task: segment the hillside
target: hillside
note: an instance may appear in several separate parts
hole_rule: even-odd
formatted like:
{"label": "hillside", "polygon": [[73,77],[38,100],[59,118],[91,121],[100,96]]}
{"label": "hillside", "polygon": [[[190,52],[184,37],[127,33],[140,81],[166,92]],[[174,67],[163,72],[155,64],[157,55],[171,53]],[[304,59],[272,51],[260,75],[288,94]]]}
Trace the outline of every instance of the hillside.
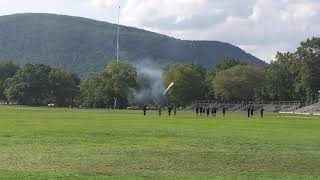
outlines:
{"label": "hillside", "polygon": [[[73,72],[77,73],[83,77],[92,72],[100,71],[113,59],[115,59],[116,39],[116,25],[108,23],[84,18],[49,14],[15,14],[17,15],[0,16],[0,59],[11,60],[20,64],[31,63],[41,63],[57,67],[62,67]],[[120,59],[134,63],[146,59],[154,61],[160,64],[183,62],[191,62],[195,61],[208,67],[214,65],[219,58],[226,56],[233,57],[242,61],[261,66],[266,63],[249,54],[237,47],[227,43],[212,41],[185,41],[131,27],[121,26],[121,33],[120,42],[121,46]]]}

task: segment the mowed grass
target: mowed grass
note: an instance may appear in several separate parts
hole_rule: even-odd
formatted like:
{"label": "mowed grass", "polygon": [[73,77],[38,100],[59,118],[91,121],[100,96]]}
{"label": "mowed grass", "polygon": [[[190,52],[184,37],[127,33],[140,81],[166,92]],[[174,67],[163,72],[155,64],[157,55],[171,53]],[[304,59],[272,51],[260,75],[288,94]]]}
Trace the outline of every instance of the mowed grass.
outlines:
{"label": "mowed grass", "polygon": [[197,117],[191,112],[179,112],[177,117],[168,117],[165,113],[160,119],[155,111],[148,112],[148,116],[143,117],[141,111],[78,110],[69,109],[24,108],[0,106],[0,179],[18,180],[23,179],[37,180],[48,179],[70,180],[81,179],[97,180],[108,179],[120,180],[125,179],[195,179],[223,179],[320,179],[320,117],[282,115],[278,114],[266,114],[264,119],[257,117],[250,119],[246,118],[246,114],[229,114],[224,118],[220,115],[215,118]]}

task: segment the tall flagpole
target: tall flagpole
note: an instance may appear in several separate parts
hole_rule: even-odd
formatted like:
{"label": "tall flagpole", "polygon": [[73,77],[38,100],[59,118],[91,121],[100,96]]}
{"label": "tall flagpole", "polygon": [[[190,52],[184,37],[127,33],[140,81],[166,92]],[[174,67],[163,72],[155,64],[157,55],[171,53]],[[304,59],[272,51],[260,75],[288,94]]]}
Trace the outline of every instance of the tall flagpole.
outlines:
{"label": "tall flagpole", "polygon": [[121,8],[119,5],[118,14],[118,22],[117,37],[117,60],[116,58],[117,62],[119,62],[119,52],[120,48],[119,41],[120,27],[120,12]]}
{"label": "tall flagpole", "polygon": [[[117,35],[117,56],[116,61],[119,62],[119,48],[120,50],[119,42],[120,26],[120,12],[121,8],[119,4],[118,15],[118,20]],[[118,98],[114,97],[114,109],[117,109],[117,99]]]}

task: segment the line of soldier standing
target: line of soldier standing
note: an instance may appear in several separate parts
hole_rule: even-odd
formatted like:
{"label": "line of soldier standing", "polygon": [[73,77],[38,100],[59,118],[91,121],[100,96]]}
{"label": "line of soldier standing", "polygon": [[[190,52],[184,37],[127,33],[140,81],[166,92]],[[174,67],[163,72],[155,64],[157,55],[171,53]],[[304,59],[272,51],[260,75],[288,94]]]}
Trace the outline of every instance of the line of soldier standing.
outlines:
{"label": "line of soldier standing", "polygon": [[[205,116],[209,117],[210,115],[214,117],[217,115],[218,109],[219,108],[214,107],[210,108],[210,107],[201,106],[197,106],[195,110],[196,110],[196,115],[199,116]],[[247,109],[247,114],[248,118],[253,117],[254,117],[255,110],[254,106],[249,106]],[[177,112],[176,106],[169,106],[167,107],[168,113],[168,115],[171,116],[173,110],[173,115],[176,116]],[[160,105],[157,109],[160,117],[162,114],[162,108]],[[262,119],[264,116],[264,108],[261,108],[260,111],[260,115]],[[143,109],[144,116],[146,116],[147,112],[147,106],[144,106]],[[223,106],[222,111],[223,117],[225,117],[226,113],[226,108],[224,107]]]}
{"label": "line of soldier standing", "polygon": [[[210,115],[211,112],[211,116],[215,117],[218,111],[218,108],[214,107],[210,108],[210,107],[201,106],[197,106],[196,109],[196,115],[199,116],[199,115],[201,116],[205,116],[209,117]],[[222,109],[223,116],[224,118],[226,113],[226,109],[224,106]]]}
{"label": "line of soldier standing", "polygon": [[[211,112],[211,115],[215,117],[217,113],[218,109],[215,107],[210,108],[210,107],[201,106],[197,106],[196,109],[196,115],[199,116],[199,115],[201,116],[205,116],[209,117]],[[247,112],[248,118],[253,117],[254,117],[255,110],[254,106],[251,106],[247,108]],[[262,119],[264,116],[264,108],[261,108],[260,111],[260,115]],[[224,118],[226,113],[226,109],[224,106],[222,109],[223,116]]]}
{"label": "line of soldier standing", "polygon": [[[168,115],[171,116],[173,110],[173,114],[175,117],[177,113],[177,109],[176,106],[168,106],[167,108],[168,112]],[[164,109],[160,106],[159,105],[157,109],[158,111],[160,117],[162,114],[162,109]],[[147,106],[144,106],[143,109],[144,116],[146,116],[148,108]]]}
{"label": "line of soldier standing", "polygon": [[[254,106],[249,106],[247,109],[247,114],[248,118],[253,117],[254,117],[255,110]],[[262,119],[264,116],[264,108],[261,108],[260,111],[260,115]]]}

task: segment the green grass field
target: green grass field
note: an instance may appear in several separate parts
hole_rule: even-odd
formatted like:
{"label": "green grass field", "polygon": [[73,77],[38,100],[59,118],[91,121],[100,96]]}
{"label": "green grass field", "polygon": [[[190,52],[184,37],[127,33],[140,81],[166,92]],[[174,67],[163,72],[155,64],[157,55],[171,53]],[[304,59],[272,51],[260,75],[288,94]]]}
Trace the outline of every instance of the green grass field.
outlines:
{"label": "green grass field", "polygon": [[195,179],[240,179],[320,179],[320,117],[294,117],[290,115],[266,114],[264,120],[258,117],[251,119],[246,118],[246,114],[229,114],[225,117],[207,118],[195,117],[192,112],[178,112],[178,117],[158,117],[155,112],[149,112],[148,117],[143,117],[141,111],[115,111],[93,110],[54,109],[42,108],[17,108],[0,106],[0,179],[18,180],[25,179],[39,180],[47,179],[72,180],[79,179],[84,180],[121,179]]}

